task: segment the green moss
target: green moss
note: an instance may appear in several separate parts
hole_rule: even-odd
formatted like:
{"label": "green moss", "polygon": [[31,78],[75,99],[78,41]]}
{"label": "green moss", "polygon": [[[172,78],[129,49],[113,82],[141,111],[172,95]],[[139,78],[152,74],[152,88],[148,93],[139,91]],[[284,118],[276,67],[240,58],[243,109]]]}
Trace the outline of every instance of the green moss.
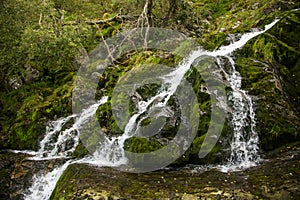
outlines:
{"label": "green moss", "polygon": [[[82,140],[80,140],[76,148],[72,154],[71,156],[75,158],[82,158],[90,153],[85,146],[83,146],[82,142],[80,141]],[[86,143],[89,144],[91,143]]]}
{"label": "green moss", "polygon": [[215,155],[220,152],[222,147],[218,144],[214,145],[214,146],[210,152],[203,158],[199,159],[199,155],[198,157],[201,148],[205,148],[206,145],[211,145],[208,143],[203,143],[205,138],[206,138],[206,134],[203,135],[194,139],[190,148],[190,158],[189,162],[193,163],[202,164],[210,164],[220,162],[219,158],[220,157]]}
{"label": "green moss", "polygon": [[[99,106],[99,107],[97,110],[96,115],[98,119],[100,126],[103,128],[104,132],[104,133],[114,135],[119,135],[123,133],[123,132],[116,122],[113,116],[112,117],[111,103],[109,102]],[[126,120],[123,120],[123,123],[126,123]],[[125,124],[123,124],[123,127],[125,127]]]}
{"label": "green moss", "polygon": [[136,91],[140,96],[141,94],[141,96],[144,101],[147,100],[152,97],[155,96],[161,87],[161,85],[159,84],[144,84],[144,85],[136,89]]}
{"label": "green moss", "polygon": [[[54,190],[50,197],[50,199],[67,199],[73,196],[73,191],[76,185],[76,178],[79,174],[81,172],[71,167],[68,167],[66,171],[60,177]],[[60,198],[57,198],[58,197]]]}
{"label": "green moss", "polygon": [[163,146],[161,144],[156,141],[150,141],[145,138],[135,137],[131,137],[131,138],[125,141],[124,148],[127,151],[135,153],[146,153],[154,151],[159,149]]}
{"label": "green moss", "polygon": [[[72,87],[72,81],[58,87],[45,84],[47,83],[39,82],[23,86],[19,91],[14,91],[2,97],[3,101],[9,102],[4,112],[11,111],[15,112],[16,114],[15,118],[8,120],[4,126],[9,139],[9,145],[14,149],[37,149],[38,140],[42,137],[45,130],[45,125],[49,119],[53,119],[55,115],[59,116],[66,115],[71,113],[71,100],[70,102]],[[10,101],[10,95],[19,97],[21,101],[18,102]]]}
{"label": "green moss", "polygon": [[203,37],[206,39],[204,40],[201,38],[202,39],[197,41],[203,46],[205,46],[206,49],[211,50],[217,49],[221,46],[225,44],[226,40],[228,35],[226,33],[222,32],[218,32],[214,33],[208,33],[203,35],[202,37]]}

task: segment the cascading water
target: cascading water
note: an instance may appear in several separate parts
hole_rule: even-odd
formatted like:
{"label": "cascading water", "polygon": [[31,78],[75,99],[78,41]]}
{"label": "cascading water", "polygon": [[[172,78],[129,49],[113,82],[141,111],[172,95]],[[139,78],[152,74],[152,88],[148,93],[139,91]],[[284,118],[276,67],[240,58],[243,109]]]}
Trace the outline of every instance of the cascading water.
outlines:
{"label": "cascading water", "polygon": [[[256,125],[255,111],[254,110],[252,97],[248,95],[246,91],[241,89],[242,83],[242,78],[238,71],[235,68],[235,62],[232,53],[246,44],[251,39],[258,35],[263,33],[268,30],[278,22],[276,19],[274,22],[266,26],[264,30],[260,31],[254,30],[254,32],[243,34],[238,41],[235,41],[235,37],[231,37],[232,42],[229,46],[224,46],[217,50],[212,52],[208,52],[208,55],[216,57],[219,67],[221,67],[226,79],[229,83],[229,85],[232,90],[228,95],[228,99],[232,106],[232,116],[233,138],[231,142],[230,157],[227,163],[216,167],[224,172],[238,170],[254,166],[260,161],[258,141],[259,142],[258,134],[255,129]],[[224,70],[225,64],[221,61],[221,56],[225,57],[229,62],[229,70]]]}
{"label": "cascading water", "polygon": [[35,175],[32,180],[33,184],[32,185],[28,190],[24,197],[25,200],[34,200],[49,199],[50,196],[55,187],[56,183],[66,168],[72,163],[74,163],[70,160],[61,166],[57,167],[50,172],[44,174],[38,175],[40,176]]}
{"label": "cascading water", "polygon": [[[230,144],[231,147],[230,156],[228,163],[220,167],[221,171],[236,170],[245,168],[253,166],[257,164],[260,160],[258,142],[259,138],[257,133],[255,129],[256,123],[255,114],[253,106],[253,102],[252,97],[248,95],[246,91],[241,89],[241,77],[239,73],[235,68],[235,63],[232,57],[226,56],[225,58],[229,61],[230,69],[230,73],[227,73],[226,75],[231,87],[232,91],[228,95],[228,99],[231,104],[232,108],[232,119],[231,121],[233,129],[233,136],[232,140]],[[218,61],[219,66],[225,66],[219,58]]]}
{"label": "cascading water", "polygon": [[[232,90],[228,95],[228,99],[232,107],[232,115],[233,137],[231,145],[231,153],[227,163],[218,167],[221,171],[236,170],[252,166],[256,164],[260,158],[258,154],[258,135],[254,128],[256,124],[252,98],[245,91],[241,89],[241,75],[236,71],[234,60],[231,54],[237,49],[242,47],[247,41],[271,28],[277,21],[269,25],[262,31],[256,31],[242,35],[237,41],[211,52],[200,50],[193,51],[182,63],[177,69],[163,77],[163,85],[169,85],[168,90],[163,90],[146,102],[141,100],[138,104],[138,111],[129,120],[125,128],[124,135],[108,138],[106,136],[102,148],[94,152],[93,156],[85,158],[75,161],[69,160],[64,164],[47,173],[42,174],[33,178],[34,183],[28,190],[28,194],[25,195],[25,199],[45,199],[49,198],[54,188],[57,181],[67,166],[73,163],[87,163],[102,166],[118,166],[127,162],[124,152],[123,146],[126,139],[139,134],[140,122],[145,118],[141,115],[150,109],[158,108],[157,116],[169,116],[173,114],[167,107],[167,102],[174,93],[186,73],[192,64],[198,57],[207,55],[215,57],[219,66],[224,73],[226,79]],[[82,111],[80,115],[72,115],[67,117],[50,123],[46,131],[46,135],[40,144],[40,150],[33,154],[37,154],[30,159],[37,160],[63,158],[67,158],[71,155],[78,143],[81,125],[87,122],[89,118],[93,117],[99,105],[103,104],[107,101],[107,97],[103,97],[99,102]],[[70,128],[62,130],[67,123],[74,118],[75,122]],[[227,59],[230,69],[226,71],[223,59]],[[158,98],[163,99],[163,102],[154,102]]]}
{"label": "cascading water", "polygon": [[[68,156],[67,155],[72,152],[72,148],[67,150],[66,144],[65,140],[76,138],[77,134],[76,130],[70,129],[68,129],[64,131],[62,131],[62,127],[73,118],[76,116],[72,115],[65,118],[60,119],[56,121],[50,122],[48,126],[46,128],[46,134],[42,141],[40,143],[40,148],[37,155],[34,159],[53,159],[59,155],[62,157]],[[73,147],[76,145],[72,145]],[[70,137],[73,136],[75,137]]]}
{"label": "cascading water", "polygon": [[[33,160],[37,160],[54,159],[60,158],[67,159],[70,155],[75,149],[78,144],[79,136],[79,130],[82,124],[86,123],[96,112],[97,108],[102,104],[107,103],[107,97],[103,97],[100,101],[84,110],[82,112],[78,117],[73,125],[69,128],[62,130],[65,124],[70,120],[78,116],[72,115],[60,119],[50,123],[46,130],[46,134],[44,138],[40,143],[40,149],[34,156],[29,159]],[[64,164],[57,167],[50,172],[42,172],[38,176],[34,176],[33,181],[33,185],[28,189],[27,194],[24,195],[24,199],[29,200],[34,200],[49,199],[50,196],[54,188],[56,183],[63,172],[70,164],[78,162],[79,161],[75,161],[69,160]]]}

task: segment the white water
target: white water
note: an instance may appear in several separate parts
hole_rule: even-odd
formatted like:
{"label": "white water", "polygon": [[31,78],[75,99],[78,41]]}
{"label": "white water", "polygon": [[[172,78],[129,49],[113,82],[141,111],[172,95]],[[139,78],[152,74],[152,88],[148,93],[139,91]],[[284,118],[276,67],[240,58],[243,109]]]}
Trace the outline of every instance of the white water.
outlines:
{"label": "white water", "polygon": [[[29,159],[36,160],[44,160],[60,158],[68,158],[75,149],[78,143],[79,137],[79,132],[80,128],[89,118],[93,117],[100,104],[103,104],[107,102],[107,97],[105,96],[99,101],[95,104],[82,111],[82,112],[71,127],[64,130],[62,130],[63,126],[71,119],[75,118],[77,115],[71,115],[67,117],[51,122],[49,126],[46,129],[46,134],[44,138],[40,143],[40,150],[34,154],[32,152],[33,157]],[[33,184],[28,190],[24,196],[24,200],[40,200],[49,199],[50,196],[59,178],[67,167],[71,164],[80,161],[73,161],[69,160],[61,166],[55,168],[50,172],[42,172],[38,175],[33,178]],[[66,144],[71,140],[72,140],[71,145]],[[70,146],[67,148],[65,147]]]}
{"label": "white water", "polygon": [[[227,163],[223,165],[218,167],[222,172],[233,171],[243,169],[254,166],[260,161],[258,142],[259,142],[258,134],[255,129],[256,125],[256,121],[252,98],[248,95],[246,91],[241,89],[241,82],[242,80],[240,74],[236,70],[234,61],[231,57],[227,56],[226,57],[229,61],[231,69],[231,73],[226,75],[231,87],[232,91],[228,95],[228,99],[232,106],[232,121],[231,121],[233,129],[233,138],[231,142],[231,151],[230,157]],[[222,61],[218,58],[219,66],[223,66]]]}
{"label": "white water", "polygon": [[[137,118],[142,114],[146,112],[149,106],[152,105],[152,109],[158,108],[161,112],[155,113],[160,116],[168,116],[173,115],[165,109],[168,101],[176,90],[182,79],[193,63],[199,57],[205,55],[212,56],[216,58],[221,69],[224,73],[226,79],[233,91],[227,96],[232,105],[232,111],[233,139],[231,145],[231,154],[228,162],[218,168],[223,171],[238,170],[256,165],[260,158],[258,154],[258,136],[255,130],[256,124],[252,98],[245,91],[241,89],[241,75],[236,71],[234,60],[230,54],[247,43],[247,41],[271,28],[278,21],[275,21],[261,31],[256,31],[242,35],[239,40],[212,52],[204,51],[200,49],[192,52],[179,66],[175,71],[163,77],[163,84],[171,85],[168,89],[161,92],[146,102],[141,100],[138,104],[138,112],[130,118],[125,128],[123,135],[110,138],[105,138],[104,145],[90,157],[75,161],[68,161],[63,165],[56,168],[49,172],[34,177],[34,184],[28,189],[28,193],[24,198],[28,200],[37,200],[49,198],[59,178],[68,165],[75,163],[87,163],[99,166],[118,166],[127,163],[123,148],[125,140],[135,135],[138,135],[139,125],[144,118],[137,122]],[[31,152],[33,156],[32,159],[37,160],[61,158],[68,158],[78,144],[79,136],[79,129],[89,118],[93,117],[99,105],[108,101],[106,96],[98,102],[82,112],[79,116],[73,115],[51,122],[46,131],[46,136],[41,142],[39,151],[35,153]],[[230,70],[226,70],[221,58],[221,56],[229,61],[230,65]],[[72,118],[76,122],[69,128],[62,129]],[[162,102],[154,103],[157,98],[165,100]]]}
{"label": "white water", "polygon": [[32,180],[33,184],[28,190],[28,194],[25,195],[25,199],[28,200],[36,200],[49,199],[50,196],[55,187],[56,183],[66,168],[71,164],[71,159],[61,166],[57,167],[50,172],[45,174],[37,175],[34,176]]}
{"label": "white water", "polygon": [[[50,122],[46,129],[46,133],[44,139],[40,143],[40,148],[36,155],[30,159],[36,160],[40,160],[62,158],[68,158],[72,153],[75,149],[78,144],[79,138],[79,131],[82,125],[90,119],[95,113],[99,105],[103,104],[107,102],[107,97],[105,96],[99,101],[95,104],[82,111],[82,112],[76,120],[75,119],[78,116],[74,114],[58,120]],[[75,121],[70,128],[63,129],[64,125],[72,119],[74,119]]]}

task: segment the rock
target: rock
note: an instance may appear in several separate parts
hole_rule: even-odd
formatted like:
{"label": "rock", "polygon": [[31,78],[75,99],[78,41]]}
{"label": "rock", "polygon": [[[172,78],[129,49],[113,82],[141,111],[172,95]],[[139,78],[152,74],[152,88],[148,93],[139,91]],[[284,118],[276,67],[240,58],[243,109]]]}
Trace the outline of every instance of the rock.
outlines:
{"label": "rock", "polygon": [[260,3],[258,2],[256,3],[254,3],[251,7],[252,9],[256,9],[260,7]]}
{"label": "rock", "polygon": [[22,86],[22,82],[21,78],[17,76],[14,76],[10,78],[9,81],[9,85],[14,89],[18,89]]}
{"label": "rock", "polygon": [[98,72],[94,72],[91,74],[91,78],[94,80],[99,80],[101,78],[101,74]]}
{"label": "rock", "polygon": [[8,152],[0,152],[0,199],[14,200],[18,200],[23,199],[23,195],[32,183],[32,179],[35,174],[51,171],[52,169],[46,168],[50,166],[56,167],[65,161],[60,159],[48,161],[50,160],[38,161],[28,160],[28,155],[21,153],[16,154]]}
{"label": "rock", "polygon": [[87,52],[85,48],[80,48],[78,53],[75,59],[77,65],[80,66],[87,65],[89,61],[89,57]]}
{"label": "rock", "polygon": [[[296,143],[290,149],[286,148],[282,149],[281,153],[275,152],[269,154],[266,161],[257,166],[244,171],[232,172],[230,174],[217,171],[213,169],[202,171],[193,169],[192,171],[187,168],[181,168],[174,170],[162,170],[146,173],[134,174],[117,171],[111,168],[102,168],[94,167],[82,164],[74,164],[69,166],[61,177],[50,199],[89,199],[96,199],[100,198],[107,199],[178,199],[243,199],[247,200],[258,199],[299,199],[300,195],[300,189],[299,185],[300,175],[299,171],[300,163],[300,143]],[[289,176],[290,172],[294,176]],[[290,155],[294,155],[293,159]]]}
{"label": "rock", "polygon": [[184,200],[196,200],[199,198],[195,195],[191,194],[186,194],[186,193],[182,195],[181,199]]}
{"label": "rock", "polygon": [[24,76],[25,83],[26,83],[36,80],[40,77],[40,72],[37,70],[31,67],[29,64],[25,64],[25,70],[26,68],[25,77]]}

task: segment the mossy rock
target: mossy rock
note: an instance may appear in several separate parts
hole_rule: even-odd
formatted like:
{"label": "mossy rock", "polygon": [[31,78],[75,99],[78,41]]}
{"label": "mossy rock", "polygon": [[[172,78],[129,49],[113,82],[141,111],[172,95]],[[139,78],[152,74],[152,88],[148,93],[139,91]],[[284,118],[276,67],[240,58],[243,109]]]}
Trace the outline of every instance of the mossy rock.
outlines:
{"label": "mossy rock", "polygon": [[[69,81],[61,86],[52,86],[51,84],[42,82],[34,82],[19,89],[21,91],[14,91],[1,98],[7,98],[6,101],[10,99],[10,95],[17,95],[22,101],[16,103],[15,101],[10,102],[4,112],[11,111],[16,113],[14,119],[11,119],[6,122],[3,127],[7,137],[6,148],[19,149],[26,149],[37,150],[39,140],[41,140],[44,135],[46,126],[49,120],[61,116],[65,116],[71,114],[71,101],[72,81]],[[21,93],[26,92],[26,95]],[[18,96],[23,95],[25,96]]]}
{"label": "mossy rock", "polygon": [[112,199],[159,199],[163,198],[170,199],[186,199],[190,198],[195,199],[199,198],[212,199],[233,199],[237,198],[242,199],[287,199],[290,197],[297,199],[300,197],[299,178],[299,157],[300,147],[297,143],[282,147],[279,151],[272,152],[267,156],[268,162],[261,163],[261,165],[242,171],[223,173],[214,169],[208,170],[193,168],[193,170],[184,168],[173,170],[166,169],[145,173],[130,173],[122,172],[109,168],[102,168],[81,164],[74,164],[69,166],[64,172],[57,184],[51,196],[51,199],[99,199],[103,198]]}
{"label": "mossy rock", "polygon": [[91,153],[91,152],[88,151],[86,147],[82,144],[81,140],[80,140],[74,151],[71,156],[75,158],[82,158]]}
{"label": "mossy rock", "polygon": [[151,141],[145,138],[135,137],[131,137],[131,138],[125,141],[124,148],[127,151],[134,153],[147,153],[160,149],[162,146],[159,142],[155,141]]}
{"label": "mossy rock", "polygon": [[258,98],[256,101],[257,125],[257,129],[259,133],[260,140],[260,144],[264,150],[270,150],[300,139],[299,133],[300,121],[299,123],[300,103],[299,98],[300,92],[298,84],[300,78],[299,74],[300,40],[299,34],[300,30],[300,11],[288,12],[274,27],[273,27],[265,33],[249,41],[241,50],[237,52],[237,67],[243,78],[242,87],[249,91],[249,94],[254,95]]}

